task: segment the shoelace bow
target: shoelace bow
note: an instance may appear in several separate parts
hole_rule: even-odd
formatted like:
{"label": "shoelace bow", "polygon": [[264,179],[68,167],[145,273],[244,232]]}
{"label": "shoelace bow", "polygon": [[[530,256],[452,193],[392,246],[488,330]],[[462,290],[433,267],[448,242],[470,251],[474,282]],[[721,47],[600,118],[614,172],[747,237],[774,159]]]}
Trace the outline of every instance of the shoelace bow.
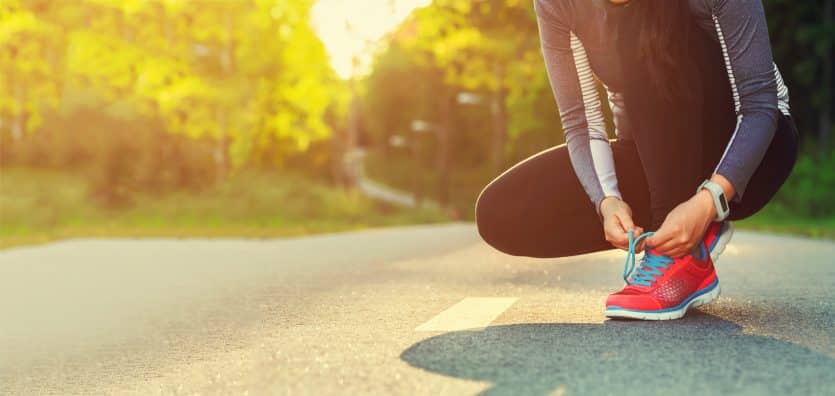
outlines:
{"label": "shoelace bow", "polygon": [[[641,260],[641,264],[635,271],[636,253],[637,245],[643,240],[653,235],[655,232],[647,232],[635,238],[633,231],[629,231],[628,235],[629,239],[629,248],[624,266],[623,279],[628,284],[634,284],[644,286],[648,286],[657,281],[656,276],[662,275],[661,269],[666,269],[675,262],[669,256],[655,255],[645,248],[644,255]],[[630,274],[632,276],[630,281]]]}

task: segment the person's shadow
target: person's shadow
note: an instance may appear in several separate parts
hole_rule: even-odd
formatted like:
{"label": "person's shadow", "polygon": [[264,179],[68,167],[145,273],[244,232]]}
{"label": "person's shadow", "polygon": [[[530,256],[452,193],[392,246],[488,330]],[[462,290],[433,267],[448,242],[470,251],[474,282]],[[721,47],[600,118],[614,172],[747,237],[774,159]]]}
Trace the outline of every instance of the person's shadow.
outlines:
{"label": "person's shadow", "polygon": [[484,391],[482,395],[546,395],[550,394],[593,395],[644,395],[791,394],[808,395],[835,394],[835,360],[805,347],[767,337],[742,334],[740,326],[715,316],[693,310],[684,319],[668,322],[608,321],[602,324],[575,324],[541,323],[492,326],[480,331],[463,331],[446,333],[420,341],[402,352],[401,359],[415,367],[455,378],[489,382],[494,385]]}

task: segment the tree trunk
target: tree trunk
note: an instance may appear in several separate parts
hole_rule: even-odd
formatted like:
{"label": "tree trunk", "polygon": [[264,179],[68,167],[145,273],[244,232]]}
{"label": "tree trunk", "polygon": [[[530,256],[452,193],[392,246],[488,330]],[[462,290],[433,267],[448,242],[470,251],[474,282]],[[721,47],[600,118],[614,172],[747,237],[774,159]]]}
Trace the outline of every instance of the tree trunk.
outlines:
{"label": "tree trunk", "polygon": [[227,13],[225,17],[226,38],[221,55],[220,61],[224,76],[225,77],[229,76],[235,70],[234,57],[234,41],[233,37],[234,31],[234,21],[231,13]]}
{"label": "tree trunk", "polygon": [[[215,158],[217,170],[216,179],[219,183],[225,180],[231,168],[231,162],[229,158],[229,147],[230,143],[229,128],[229,110],[225,103],[221,103],[217,106],[216,115],[219,131],[219,137],[216,148]],[[231,13],[225,16],[225,25],[227,36],[220,52],[220,59],[222,78],[228,78],[234,71],[234,49],[233,32],[234,26]]]}
{"label": "tree trunk", "polygon": [[348,117],[348,125],[345,146],[345,153],[348,157],[344,161],[347,167],[347,173],[349,176],[349,182],[352,187],[358,183],[360,175],[355,172],[357,168],[356,159],[357,161],[356,153],[358,149],[358,141],[360,117],[359,96],[357,89],[357,83],[356,79],[353,75],[350,81],[350,87],[351,99]]}
{"label": "tree trunk", "polygon": [[23,138],[26,128],[26,112],[25,108],[26,102],[26,91],[24,83],[22,80],[18,80],[15,85],[15,96],[18,106],[18,111],[11,127],[11,132],[14,144],[19,143]]}
{"label": "tree trunk", "polygon": [[452,107],[454,102],[454,95],[445,95],[439,102],[439,127],[437,131],[438,142],[437,159],[437,168],[439,176],[438,195],[438,202],[441,208],[447,207],[449,202],[450,168],[450,137],[453,127]]}
{"label": "tree trunk", "polygon": [[230,167],[230,162],[228,156],[229,147],[228,130],[228,123],[226,111],[222,107],[218,107],[217,112],[217,120],[220,133],[215,150],[216,175],[216,182],[219,183],[225,180],[228,174]]}
{"label": "tree trunk", "polygon": [[[824,55],[822,61],[822,69],[821,84],[824,88],[824,98],[819,115],[819,148],[821,157],[825,157],[832,155],[831,148],[831,136],[833,127],[832,122],[832,111],[834,98],[833,97],[833,90],[835,90],[833,86],[833,60],[831,55],[829,56]],[[825,4],[822,16],[824,26],[831,26],[833,23],[833,4],[835,0],[827,0]],[[832,47],[826,53],[832,54]]]}
{"label": "tree trunk", "polygon": [[417,133],[410,133],[410,146],[414,165],[413,174],[413,194],[416,207],[421,207],[423,199],[422,167],[421,156],[421,140]]}
{"label": "tree trunk", "polygon": [[504,66],[501,62],[497,62],[495,68],[496,78],[499,85],[497,89],[493,92],[491,100],[491,111],[493,128],[491,141],[492,151],[491,156],[492,174],[495,176],[502,172],[504,165],[504,149],[507,133],[507,117],[506,100],[507,92],[504,86],[504,77],[505,73]]}

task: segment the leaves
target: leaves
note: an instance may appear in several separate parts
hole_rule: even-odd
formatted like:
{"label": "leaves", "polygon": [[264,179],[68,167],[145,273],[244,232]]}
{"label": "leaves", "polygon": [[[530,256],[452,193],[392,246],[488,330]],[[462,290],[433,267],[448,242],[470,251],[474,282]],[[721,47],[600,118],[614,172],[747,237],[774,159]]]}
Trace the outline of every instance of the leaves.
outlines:
{"label": "leaves", "polygon": [[[324,121],[325,114],[341,96],[330,93],[342,88],[336,82],[323,47],[309,24],[312,1],[256,0],[248,1],[124,0],[82,0],[67,2],[52,2],[40,0],[6,0],[0,7],[0,119],[22,119],[28,130],[34,130],[43,114],[57,106],[61,98],[60,88],[67,86],[93,88],[112,103],[127,104],[144,117],[161,119],[170,132],[197,138],[207,137],[230,142],[233,164],[244,165],[262,146],[280,141],[289,147],[281,152],[307,149],[311,142],[329,137],[330,130]],[[278,139],[265,139],[265,134]]]}

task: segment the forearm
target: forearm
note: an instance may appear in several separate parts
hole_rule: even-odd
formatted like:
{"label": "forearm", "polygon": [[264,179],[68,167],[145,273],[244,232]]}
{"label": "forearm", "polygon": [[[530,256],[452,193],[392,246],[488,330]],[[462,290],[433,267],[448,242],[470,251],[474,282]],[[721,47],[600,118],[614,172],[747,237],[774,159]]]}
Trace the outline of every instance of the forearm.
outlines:
{"label": "forearm", "polygon": [[733,200],[740,201],[751,178],[761,162],[776,132],[778,112],[776,105],[772,108],[765,108],[754,111],[746,111],[739,120],[735,131],[727,145],[726,150],[716,167],[713,174],[721,176],[722,180],[732,188],[733,195],[727,193],[730,189],[726,188],[726,197],[729,201]]}
{"label": "forearm", "polygon": [[778,72],[773,61],[765,14],[760,1],[722,1],[715,3],[712,10],[716,34],[723,51],[737,118],[737,124],[724,153],[714,172],[724,177],[734,188],[734,198],[726,194],[727,199],[741,200],[748,182],[760,163],[770,145],[776,130],[779,115],[778,104]]}
{"label": "forearm", "polygon": [[566,13],[554,8],[559,4],[543,0],[537,0],[535,5],[544,59],[554,96],[558,106],[573,169],[583,187],[598,211],[600,203],[605,196],[620,196],[617,186],[613,157],[605,127],[605,123],[591,67],[583,44],[562,19]]}

